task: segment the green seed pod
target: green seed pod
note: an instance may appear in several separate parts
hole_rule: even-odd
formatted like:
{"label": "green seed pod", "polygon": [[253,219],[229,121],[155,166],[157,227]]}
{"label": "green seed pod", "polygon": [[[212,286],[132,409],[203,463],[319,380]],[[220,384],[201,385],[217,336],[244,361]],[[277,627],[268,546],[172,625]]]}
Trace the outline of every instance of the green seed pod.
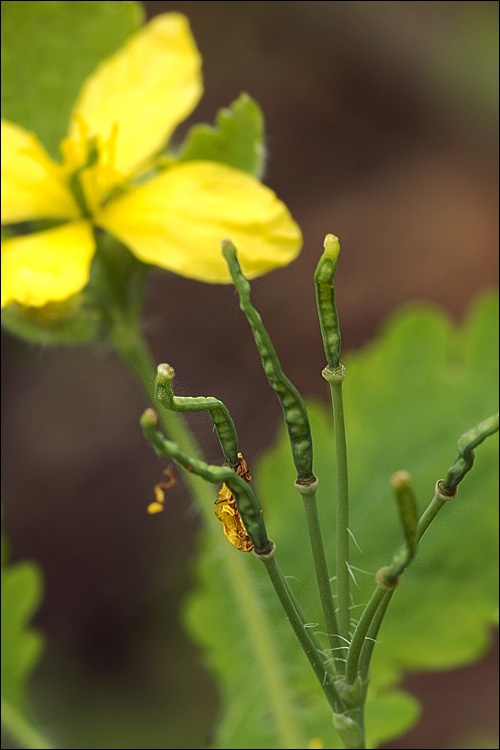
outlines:
{"label": "green seed pod", "polygon": [[309,482],[313,476],[312,461],[313,454],[311,432],[306,408],[300,393],[284,374],[275,350],[260,315],[250,302],[250,285],[243,275],[238,261],[236,247],[228,240],[223,240],[222,245],[223,252],[235,287],[239,295],[241,309],[245,314],[251,326],[256,344],[261,357],[265,373],[271,386],[278,396],[283,412],[289,435],[293,457],[299,482]]}
{"label": "green seed pod", "polygon": [[408,563],[413,557],[416,550],[416,531],[419,517],[417,505],[415,497],[410,481],[410,475],[405,471],[399,471],[392,475],[391,480],[391,484],[394,491],[399,511],[401,523],[408,551]]}
{"label": "green seed pod", "polygon": [[324,241],[324,251],[317,266],[314,276],[318,314],[325,353],[330,370],[335,370],[339,365],[341,346],[340,328],[335,301],[335,294],[334,279],[340,247],[338,239],[332,234],[327,234]]}
{"label": "green seed pod", "polygon": [[410,475],[405,471],[398,471],[391,476],[391,483],[397,501],[401,524],[406,544],[394,557],[390,566],[383,569],[383,576],[384,584],[379,584],[390,588],[397,584],[401,575],[414,557],[416,552],[417,542],[418,509],[415,497],[410,481]]}
{"label": "green seed pod", "polygon": [[174,395],[172,382],[175,375],[174,369],[169,364],[160,364],[157,369],[155,392],[156,399],[170,409],[176,411],[208,411],[214,425],[219,442],[227,463],[233,468],[239,466],[238,455],[238,438],[235,426],[227,408],[221,401],[212,397],[179,397]]}
{"label": "green seed pod", "polygon": [[461,436],[458,442],[458,447],[459,455],[448,471],[446,479],[441,481],[441,489],[453,496],[452,492],[462,480],[466,474],[472,467],[474,460],[474,449],[487,437],[491,435],[499,429],[499,414],[497,413],[482,422]]}
{"label": "green seed pod", "polygon": [[158,455],[167,456],[181,466],[208,481],[215,484],[225,483],[233,493],[238,511],[245,526],[247,532],[254,546],[256,553],[265,554],[271,550],[272,543],[268,538],[259,502],[251,485],[229,467],[209,465],[202,461],[191,457],[181,451],[176,443],[167,440],[158,429],[158,416],[154,410],[150,408],[143,413],[141,420],[141,425],[145,436],[153,445]]}

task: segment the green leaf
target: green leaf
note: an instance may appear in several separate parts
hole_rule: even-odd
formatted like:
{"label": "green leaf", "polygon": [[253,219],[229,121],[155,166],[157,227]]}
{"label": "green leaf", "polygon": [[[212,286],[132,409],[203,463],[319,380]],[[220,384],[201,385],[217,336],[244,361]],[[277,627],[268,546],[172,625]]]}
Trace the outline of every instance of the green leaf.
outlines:
{"label": "green leaf", "polygon": [[24,1],[7,0],[1,4],[2,18],[2,116],[36,133],[53,157],[59,156],[59,143],[66,134],[71,110],[82,83],[101,60],[117,50],[142,21],[143,12],[140,3],[117,0],[93,2],[47,1],[42,0]]}
{"label": "green leaf", "polygon": [[[350,526],[362,551],[351,545],[351,564],[369,573],[354,572],[360,588],[353,587],[353,617],[358,617],[373,589],[376,570],[389,563],[401,544],[401,533],[389,477],[399,468],[409,471],[421,512],[432,498],[436,480],[442,477],[455,457],[458,437],[497,409],[498,371],[498,299],[487,296],[473,309],[464,328],[457,332],[441,311],[425,306],[416,306],[397,313],[374,343],[346,359],[347,373],[344,390],[351,489]],[[396,688],[405,670],[455,667],[477,659],[486,649],[497,609],[496,552],[497,474],[498,437],[490,437],[477,449],[475,467],[461,484],[457,497],[448,503],[423,538],[414,561],[392,601],[375,650],[367,708],[368,747],[373,747],[403,733],[418,719],[417,701]],[[213,745],[220,748],[303,747],[314,738],[321,739],[325,748],[339,747],[325,699],[256,559],[229,548],[222,558],[209,538],[205,538],[198,565],[199,586],[186,611],[191,633],[204,648],[207,663],[217,679],[223,708]],[[264,455],[253,472],[256,489],[265,513],[266,526],[277,547],[276,556],[310,622],[317,622],[318,637],[323,629],[301,499],[293,487],[295,472],[284,427],[276,446]],[[334,572],[334,476],[333,433],[329,408],[312,403],[310,413],[315,450],[315,472],[319,478],[318,502],[331,576]]]}
{"label": "green leaf", "polygon": [[229,107],[219,110],[216,116],[216,125],[212,127],[205,124],[192,126],[180,151],[179,157],[181,161],[206,160],[224,163],[260,178],[262,174],[265,160],[264,133],[264,121],[262,111],[256,102],[246,94],[242,94]]}
{"label": "green leaf", "polygon": [[51,747],[32,724],[28,704],[26,683],[38,661],[43,647],[43,638],[27,624],[38,607],[42,593],[42,581],[39,569],[33,562],[24,562],[4,567],[2,554],[1,594],[2,612],[1,622],[2,630],[1,668],[2,696],[2,727],[24,748],[44,748]]}

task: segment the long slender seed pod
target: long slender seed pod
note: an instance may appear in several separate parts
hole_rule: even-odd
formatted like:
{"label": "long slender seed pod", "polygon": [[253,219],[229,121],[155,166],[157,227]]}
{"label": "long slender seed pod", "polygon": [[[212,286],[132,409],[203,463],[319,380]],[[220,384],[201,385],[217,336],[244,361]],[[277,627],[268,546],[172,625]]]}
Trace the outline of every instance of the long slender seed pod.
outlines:
{"label": "long slender seed pod", "polygon": [[491,435],[499,429],[499,414],[497,413],[482,422],[461,436],[458,442],[458,447],[459,455],[448,471],[447,476],[441,483],[441,490],[452,494],[455,489],[462,480],[468,471],[472,468],[474,460],[474,449],[487,437]]}
{"label": "long slender seed pod", "polygon": [[238,454],[238,437],[234,423],[226,406],[219,400],[213,397],[183,397],[175,396],[173,390],[173,380],[175,373],[174,368],[167,364],[159,364],[157,370],[155,389],[155,398],[169,409],[176,411],[208,411],[213,423],[222,451],[227,463],[235,469],[239,465]]}
{"label": "long slender seed pod", "polygon": [[318,314],[327,364],[321,374],[329,382],[332,401],[335,438],[335,446],[337,473],[336,528],[337,613],[341,636],[348,639],[350,630],[350,616],[349,611],[350,599],[349,548],[349,515],[347,450],[343,401],[343,383],[346,373],[345,367],[340,364],[341,341],[339,320],[336,307],[334,279],[340,247],[338,238],[332,234],[327,234],[324,241],[324,250],[317,267],[314,276]]}
{"label": "long slender seed pod", "polygon": [[141,416],[141,425],[145,436],[153,445],[158,455],[167,456],[189,471],[212,483],[225,483],[233,493],[238,511],[243,521],[244,525],[257,553],[266,555],[272,547],[272,543],[268,538],[259,502],[251,485],[228,466],[217,466],[209,465],[202,461],[191,457],[181,451],[176,443],[166,439],[158,429],[158,415],[153,409],[149,408]]}
{"label": "long slender seed pod", "polygon": [[252,305],[250,299],[250,285],[242,273],[237,257],[236,249],[230,240],[223,240],[222,249],[235,287],[239,295],[241,309],[245,314],[251,326],[256,344],[261,357],[265,373],[271,386],[276,393],[282,408],[289,435],[293,457],[297,472],[297,481],[302,482],[310,482],[314,476],[312,469],[313,448],[309,420],[304,402],[299,392],[284,374],[275,350],[260,315]]}
{"label": "long slender seed pod", "polygon": [[416,554],[417,540],[418,510],[416,501],[410,481],[410,475],[405,471],[399,471],[392,475],[391,482],[398,506],[401,524],[405,540],[405,545],[394,557],[390,566],[384,570],[384,579],[387,584],[395,583]]}
{"label": "long slender seed pod", "polygon": [[324,241],[324,251],[318,263],[314,276],[318,314],[325,353],[329,369],[334,370],[339,366],[341,343],[339,320],[336,307],[334,279],[340,248],[338,238],[331,234],[327,234]]}

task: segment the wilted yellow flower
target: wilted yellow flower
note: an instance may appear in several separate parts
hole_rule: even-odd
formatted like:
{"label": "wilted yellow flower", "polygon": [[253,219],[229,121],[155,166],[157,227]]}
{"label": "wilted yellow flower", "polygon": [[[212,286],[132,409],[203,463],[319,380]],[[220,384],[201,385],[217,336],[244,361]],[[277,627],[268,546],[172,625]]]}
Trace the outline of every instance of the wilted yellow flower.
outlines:
{"label": "wilted yellow flower", "polygon": [[12,123],[2,121],[2,224],[11,224],[40,219],[62,220],[55,228],[7,239],[2,245],[2,307],[14,300],[29,307],[66,299],[86,286],[95,249],[94,227],[104,229],[128,247],[140,260],[201,281],[225,283],[231,281],[220,252],[220,241],[229,236],[237,246],[245,274],[251,278],[291,261],[301,249],[301,232],[275,194],[246,173],[219,163],[204,161],[172,162],[160,171],[152,170],[155,156],[165,146],[177,125],[191,113],[202,94],[201,59],[184,15],[173,13],[157,16],[130,39],[118,52],[101,63],[80,89],[73,111],[68,135],[61,144],[62,164],[57,163],[47,154],[35,135]]}

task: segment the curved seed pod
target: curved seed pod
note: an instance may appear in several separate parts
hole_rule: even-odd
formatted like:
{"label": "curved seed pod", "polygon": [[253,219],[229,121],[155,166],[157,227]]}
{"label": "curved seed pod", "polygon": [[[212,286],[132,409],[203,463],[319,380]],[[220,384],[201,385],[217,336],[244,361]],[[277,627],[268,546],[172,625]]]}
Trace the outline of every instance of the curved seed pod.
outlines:
{"label": "curved seed pod", "polygon": [[256,344],[261,357],[265,373],[271,386],[278,396],[283,412],[289,435],[293,457],[297,472],[299,482],[308,482],[313,477],[312,464],[313,453],[311,433],[306,407],[300,393],[284,374],[278,358],[260,315],[250,302],[250,285],[242,273],[237,257],[236,249],[230,240],[223,240],[222,249],[235,287],[239,295],[241,309],[245,314],[251,326]]}
{"label": "curved seed pod", "polygon": [[441,489],[453,496],[453,491],[462,480],[468,471],[472,468],[474,460],[474,449],[487,437],[491,435],[499,429],[499,414],[497,413],[482,422],[461,436],[458,442],[459,455],[448,471],[446,479],[441,481]]}
{"label": "curved seed pod", "polygon": [[143,414],[141,418],[141,425],[145,436],[153,445],[158,455],[167,456],[181,466],[208,481],[216,484],[225,483],[234,496],[237,508],[245,527],[246,531],[252,542],[257,553],[266,554],[272,548],[272,543],[268,538],[259,502],[252,487],[244,478],[227,466],[218,467],[190,457],[181,451],[176,443],[167,440],[157,428],[158,422],[158,415],[153,409],[149,408]]}
{"label": "curved seed pod", "polygon": [[222,451],[228,464],[235,468],[239,465],[238,454],[238,438],[235,426],[227,408],[221,401],[212,397],[179,397],[174,395],[172,382],[175,375],[174,369],[169,364],[159,364],[157,370],[155,389],[155,395],[157,400],[168,408],[175,411],[208,411],[213,422]]}
{"label": "curved seed pod", "polygon": [[338,238],[332,234],[327,234],[324,241],[324,251],[318,263],[314,276],[318,314],[325,353],[327,359],[328,367],[333,370],[339,366],[341,343],[340,329],[335,300],[335,294],[334,279],[340,247]]}

